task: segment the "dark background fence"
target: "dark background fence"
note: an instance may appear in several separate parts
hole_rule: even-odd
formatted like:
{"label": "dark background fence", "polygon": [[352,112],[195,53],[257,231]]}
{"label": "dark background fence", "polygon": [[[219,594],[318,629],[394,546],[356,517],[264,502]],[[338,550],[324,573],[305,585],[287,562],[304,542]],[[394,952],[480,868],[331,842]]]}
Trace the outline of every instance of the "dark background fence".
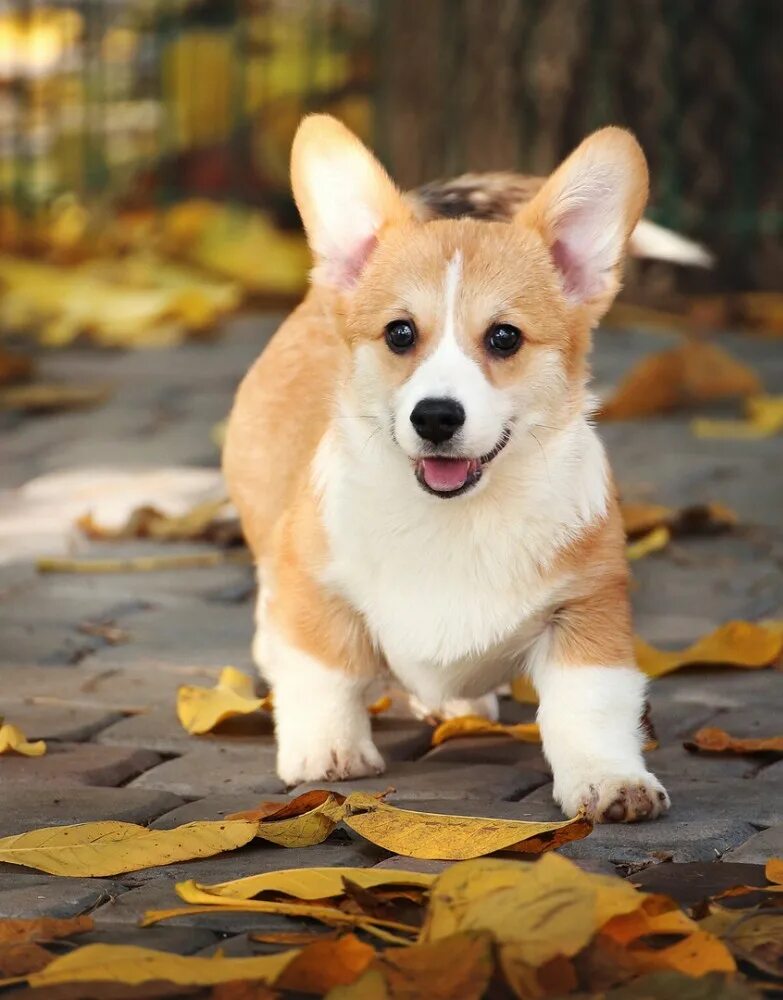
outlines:
{"label": "dark background fence", "polygon": [[71,198],[90,211],[151,204],[197,195],[262,205],[283,225],[296,224],[287,189],[287,150],[300,115],[307,110],[329,109],[376,146],[400,182],[409,186],[459,171],[510,168],[543,174],[590,130],[611,121],[634,129],[650,158],[653,181],[650,217],[707,241],[719,258],[713,281],[722,288],[783,287],[783,186],[781,122],[783,107],[783,6],[779,0],[205,0],[75,0],[45,3],[19,1],[0,5],[0,234],[7,245],[27,219]]}

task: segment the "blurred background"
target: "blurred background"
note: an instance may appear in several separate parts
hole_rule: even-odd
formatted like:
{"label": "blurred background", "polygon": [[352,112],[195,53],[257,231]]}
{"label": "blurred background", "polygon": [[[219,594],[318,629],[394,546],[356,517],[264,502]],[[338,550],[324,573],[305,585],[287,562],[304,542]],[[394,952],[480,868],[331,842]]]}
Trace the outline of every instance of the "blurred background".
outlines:
{"label": "blurred background", "polygon": [[[647,265],[632,285],[655,296],[680,288],[719,291],[777,290],[783,285],[782,159],[783,25],[779,0],[345,0],[8,0],[0,5],[0,246],[4,253],[67,264],[143,251],[191,264],[238,283],[241,292],[287,298],[300,293],[306,266],[286,177],[290,142],[302,113],[323,109],[335,114],[375,147],[398,181],[408,187],[468,170],[510,169],[544,174],[588,132],[606,123],[626,124],[636,132],[650,160],[653,185],[649,218],[706,242],[718,263],[709,275]],[[32,277],[5,257],[0,278],[12,290]],[[126,285],[160,285],[139,260]],[[30,323],[24,308],[4,307],[5,328]]]}

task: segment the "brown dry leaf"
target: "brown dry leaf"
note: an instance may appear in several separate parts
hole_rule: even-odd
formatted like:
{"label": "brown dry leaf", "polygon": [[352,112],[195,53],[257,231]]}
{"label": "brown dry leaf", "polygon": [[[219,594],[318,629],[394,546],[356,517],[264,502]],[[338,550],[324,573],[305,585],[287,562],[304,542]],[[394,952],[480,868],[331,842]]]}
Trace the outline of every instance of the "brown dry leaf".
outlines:
{"label": "brown dry leaf", "polygon": [[751,396],[763,392],[759,377],[754,371],[717,346],[700,341],[688,341],[676,348],[646,357],[622,379],[613,397],[604,404],[599,415],[600,420],[624,420],[668,412],[698,403],[709,402],[727,398]]}
{"label": "brown dry leaf", "polygon": [[541,739],[539,727],[536,723],[505,724],[494,722],[480,716],[462,716],[449,719],[439,724],[433,732],[432,741],[432,746],[438,746],[447,741],[462,737],[505,735],[522,742],[533,743],[540,743]]}
{"label": "brown dry leaf", "polygon": [[693,738],[685,743],[686,749],[710,752],[729,752],[741,754],[772,753],[783,754],[783,736],[760,738],[736,738],[718,727],[706,727],[697,731]]}
{"label": "brown dry leaf", "polygon": [[304,901],[318,901],[346,895],[345,879],[365,889],[410,886],[429,888],[435,880],[435,876],[430,874],[381,869],[336,867],[338,868],[307,868],[271,871],[211,885],[200,884],[191,880],[176,884],[176,892],[183,900],[190,903],[219,905],[254,899],[265,892],[281,893]]}
{"label": "brown dry leaf", "polygon": [[[710,973],[695,979],[678,972],[667,971],[648,974],[618,988],[600,995],[600,1000],[762,1000],[762,995],[751,984],[735,975],[727,975],[723,973]],[[598,996],[592,1000],[599,1000]],[[579,1000],[587,1000],[583,997]]]}
{"label": "brown dry leaf", "polygon": [[375,716],[380,715],[388,711],[392,705],[392,698],[388,695],[383,695],[368,706],[368,711],[371,716]]}
{"label": "brown dry leaf", "polygon": [[305,946],[299,954],[295,956],[275,982],[276,988],[321,996],[335,987],[352,983],[361,976],[375,958],[375,950],[350,933],[335,940],[316,940]]}
{"label": "brown dry leaf", "polygon": [[390,996],[396,1000],[413,1000],[418,997],[430,1000],[477,1000],[484,996],[493,973],[494,961],[491,935],[484,931],[459,933],[449,938],[399,949],[388,949],[377,959],[374,968],[382,974]]}
{"label": "brown dry leaf", "polygon": [[23,732],[17,726],[5,722],[0,716],[0,755],[8,753],[17,753],[24,756],[35,757],[40,756],[46,753],[46,744],[43,740],[28,742]]}
{"label": "brown dry leaf", "polygon": [[563,997],[577,992],[579,981],[573,961],[562,956],[557,956],[537,968],[529,965],[518,958],[512,945],[506,945],[501,951],[499,958],[503,974],[514,995],[522,1000],[543,1000],[547,998]]}
{"label": "brown dry leaf", "polygon": [[244,980],[246,981],[231,981],[213,986],[210,996],[210,1000],[278,1000],[280,994],[263,982]]}
{"label": "brown dry leaf", "polygon": [[105,386],[83,386],[60,383],[33,382],[28,384],[8,387],[0,390],[0,410],[18,410],[30,413],[42,414],[61,411],[96,407],[103,404],[110,397],[110,390]]}
{"label": "brown dry leaf", "polygon": [[92,917],[83,915],[69,918],[60,918],[44,917],[25,919],[14,918],[0,919],[0,943],[18,943],[36,941],[44,941],[70,937],[93,930],[94,924]]}
{"label": "brown dry leaf", "polygon": [[435,814],[395,808],[366,793],[352,793],[346,798],[344,822],[364,838],[398,855],[423,859],[460,860],[476,858],[499,851],[507,850],[534,854],[549,850],[572,840],[581,839],[592,831],[592,823],[583,817],[552,823],[542,823]]}
{"label": "brown dry leaf", "polygon": [[635,539],[648,534],[657,528],[666,527],[673,537],[712,535],[731,530],[738,523],[737,515],[729,508],[715,502],[686,506],[678,510],[661,505],[640,503],[621,503],[620,507],[626,536],[630,539]]}
{"label": "brown dry leaf", "polygon": [[626,556],[629,561],[635,561],[653,553],[660,551],[667,547],[671,539],[671,533],[667,527],[662,526],[653,529],[645,535],[627,544],[626,549]]}
{"label": "brown dry leaf", "polygon": [[270,810],[267,803],[263,803],[256,809],[229,815],[228,819],[248,819],[258,823],[256,836],[284,847],[302,847],[320,844],[328,837],[343,818],[345,810],[345,797],[335,792],[315,790],[302,794],[284,805],[277,804],[275,809]]}
{"label": "brown dry leaf", "polygon": [[726,944],[736,958],[750,963],[762,971],[772,976],[783,977],[783,913],[755,913],[737,922],[727,933],[725,939]]}
{"label": "brown dry leaf", "polygon": [[783,431],[783,395],[758,395],[747,400],[745,406],[745,418],[738,420],[726,420],[702,418],[695,418],[691,423],[691,430],[696,437],[702,439],[743,440],[755,440],[771,437]]}
{"label": "brown dry leaf", "polygon": [[16,978],[40,971],[52,961],[53,957],[46,949],[33,941],[6,943],[0,942],[0,977]]}
{"label": "brown dry leaf", "polygon": [[727,295],[693,296],[688,303],[688,316],[696,323],[702,327],[725,329],[732,328],[739,328],[773,336],[783,334],[783,296],[776,292],[747,292]]}
{"label": "brown dry leaf", "polygon": [[252,678],[233,667],[227,666],[222,669],[215,688],[186,685],[179,688],[177,695],[177,715],[184,729],[191,734],[203,734],[211,731],[220,723],[230,718],[271,709],[271,697],[256,698]]}
{"label": "brown dry leaf", "polygon": [[62,876],[107,876],[191,859],[207,857],[243,846],[255,837],[257,824],[240,820],[226,822],[195,822],[168,830],[149,829],[133,824],[115,821],[106,821],[40,829],[0,839],[0,860]]}
{"label": "brown dry leaf", "polygon": [[270,955],[242,958],[183,956],[134,946],[120,945],[90,944],[56,958],[45,968],[29,976],[27,980],[30,986],[37,988],[66,983],[91,982],[123,983],[133,985],[154,981],[175,983],[179,985],[210,985],[233,980],[263,980],[272,983],[298,953],[293,950]]}
{"label": "brown dry leaf", "polygon": [[32,376],[33,369],[33,362],[28,356],[12,354],[0,349],[0,385],[7,385],[25,381]]}
{"label": "brown dry leaf", "polygon": [[152,506],[142,506],[133,511],[126,523],[118,528],[107,528],[96,523],[91,514],[87,514],[78,519],[77,525],[88,537],[99,540],[108,540],[138,538],[150,538],[161,541],[188,541],[201,540],[214,541],[224,544],[233,544],[242,540],[242,535],[235,518],[225,516],[230,512],[229,500],[221,499],[199,503],[181,515],[169,515]]}
{"label": "brown dry leaf", "polygon": [[660,677],[683,667],[695,665],[725,666],[755,669],[771,665],[783,651],[783,636],[770,627],[743,621],[733,621],[722,626],[683,650],[671,651],[658,650],[639,638],[634,639],[636,660],[642,671],[651,677]]}

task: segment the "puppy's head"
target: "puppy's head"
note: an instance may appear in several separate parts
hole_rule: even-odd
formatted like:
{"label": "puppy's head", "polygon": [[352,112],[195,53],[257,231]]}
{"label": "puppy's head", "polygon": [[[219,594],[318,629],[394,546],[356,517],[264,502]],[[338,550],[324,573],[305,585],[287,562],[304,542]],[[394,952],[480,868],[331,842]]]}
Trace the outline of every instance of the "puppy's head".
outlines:
{"label": "puppy's head", "polygon": [[590,330],[615,297],[626,243],[643,210],[648,186],[646,162],[637,141],[626,131],[607,127],[588,138],[556,171],[510,224],[469,220],[416,221],[407,202],[372,155],[342,124],[327,116],[311,116],[301,124],[292,152],[292,184],[314,257],[313,284],[333,289],[354,357],[351,386],[358,413],[375,423],[410,460],[411,470],[424,490],[441,497],[456,497],[491,479],[491,463],[502,460],[506,446],[562,426],[584,407],[586,362]]}

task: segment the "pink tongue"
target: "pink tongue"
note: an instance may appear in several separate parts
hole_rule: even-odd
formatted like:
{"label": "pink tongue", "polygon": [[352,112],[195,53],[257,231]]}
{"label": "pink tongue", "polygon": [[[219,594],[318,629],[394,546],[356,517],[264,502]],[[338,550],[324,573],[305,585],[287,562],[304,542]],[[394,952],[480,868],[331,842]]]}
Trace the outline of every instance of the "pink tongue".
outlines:
{"label": "pink tongue", "polygon": [[468,477],[472,461],[467,459],[433,458],[425,458],[421,460],[423,477],[426,483],[431,489],[442,492],[457,490],[464,485]]}

